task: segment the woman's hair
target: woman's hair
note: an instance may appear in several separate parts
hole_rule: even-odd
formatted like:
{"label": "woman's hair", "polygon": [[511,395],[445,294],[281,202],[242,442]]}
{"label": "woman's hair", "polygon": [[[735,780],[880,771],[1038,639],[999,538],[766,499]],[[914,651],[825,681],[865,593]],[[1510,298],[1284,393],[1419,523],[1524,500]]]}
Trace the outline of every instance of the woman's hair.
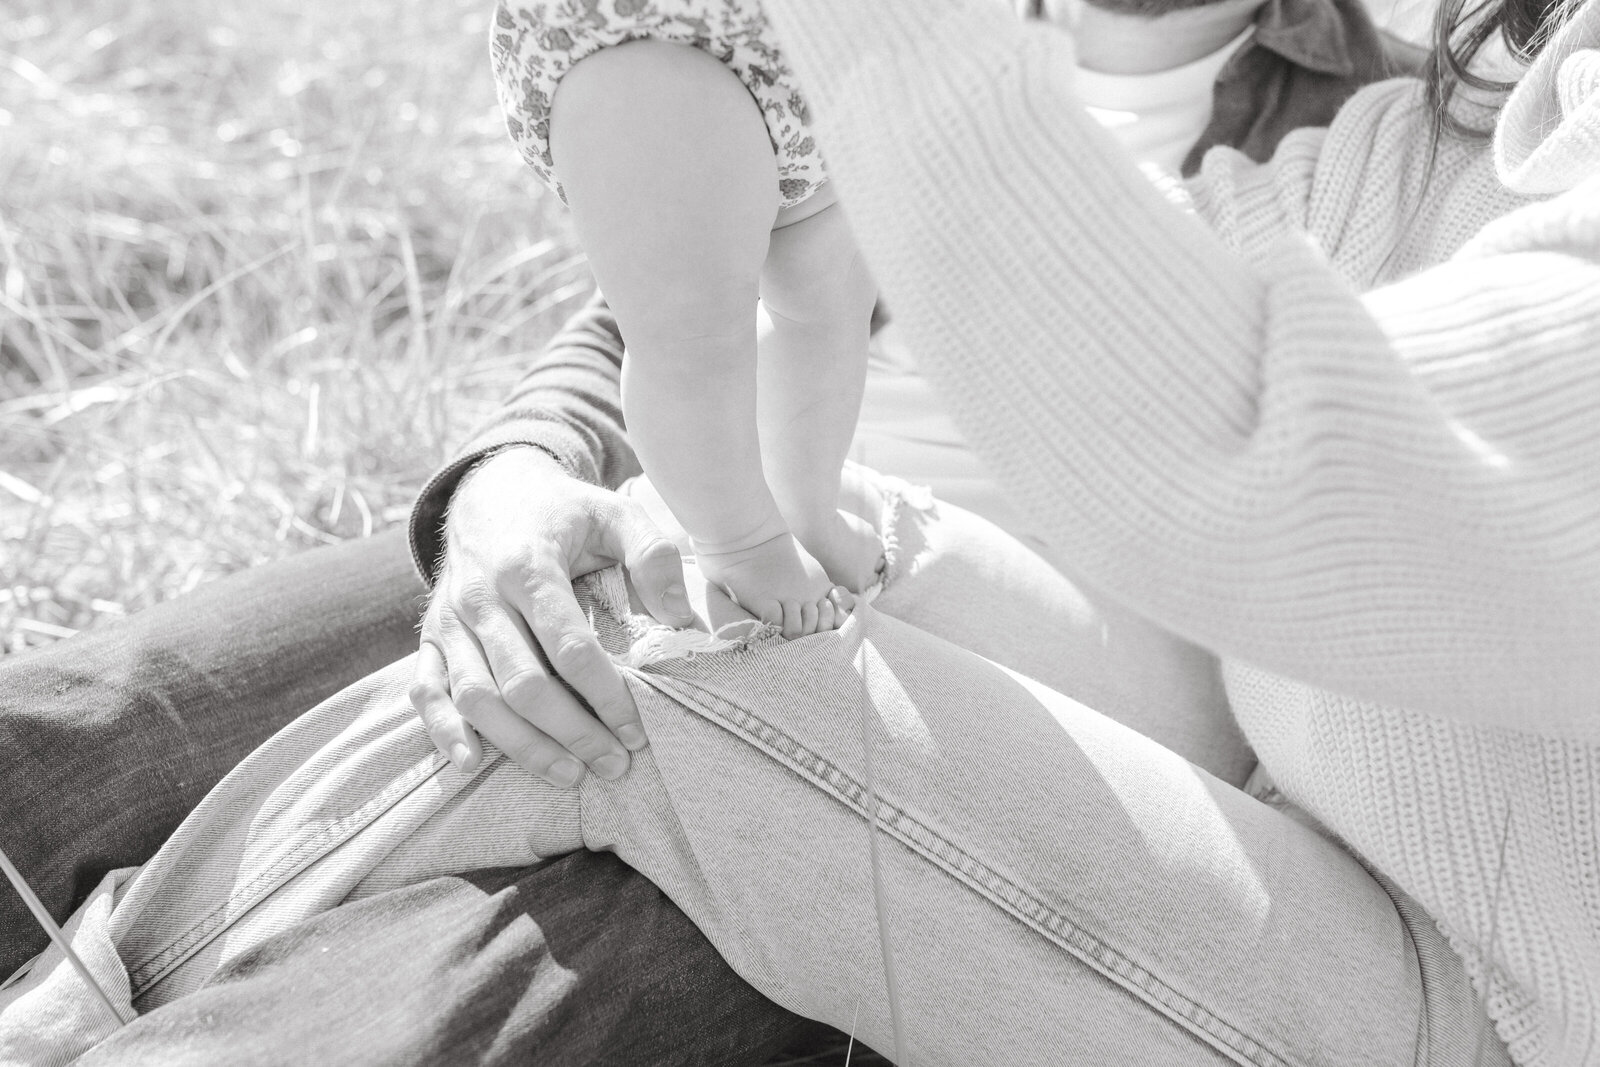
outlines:
{"label": "woman's hair", "polygon": [[1585,0],[1480,0],[1469,7],[1468,0],[1441,0],[1435,16],[1434,45],[1426,77],[1428,100],[1432,110],[1435,140],[1445,132],[1469,138],[1485,138],[1492,130],[1470,125],[1452,110],[1452,101],[1462,85],[1491,93],[1508,93],[1515,83],[1484,76],[1469,69],[1476,55],[1497,35],[1502,38],[1514,60],[1529,62]]}

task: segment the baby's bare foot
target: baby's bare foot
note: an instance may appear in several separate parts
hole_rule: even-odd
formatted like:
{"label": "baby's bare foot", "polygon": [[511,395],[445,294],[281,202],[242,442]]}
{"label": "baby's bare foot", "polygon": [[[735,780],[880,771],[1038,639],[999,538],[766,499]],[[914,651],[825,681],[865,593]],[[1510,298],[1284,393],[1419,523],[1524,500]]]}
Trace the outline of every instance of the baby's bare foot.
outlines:
{"label": "baby's bare foot", "polygon": [[829,517],[811,527],[797,532],[801,544],[823,567],[832,580],[854,593],[861,593],[879,580],[886,562],[882,540],[870,523],[854,514],[835,510]]}
{"label": "baby's bare foot", "polygon": [[785,639],[838,628],[848,616],[853,600],[845,590],[837,588],[821,565],[788,533],[782,533],[747,549],[710,553],[697,551],[696,558],[701,573],[724,590],[735,603],[767,623],[780,625]]}

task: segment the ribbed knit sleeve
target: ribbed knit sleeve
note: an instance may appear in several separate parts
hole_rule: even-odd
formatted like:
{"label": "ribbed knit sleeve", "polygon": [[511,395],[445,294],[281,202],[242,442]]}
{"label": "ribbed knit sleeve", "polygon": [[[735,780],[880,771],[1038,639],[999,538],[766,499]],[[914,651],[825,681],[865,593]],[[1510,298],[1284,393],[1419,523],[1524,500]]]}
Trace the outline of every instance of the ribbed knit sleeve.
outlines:
{"label": "ribbed knit sleeve", "polygon": [[465,474],[488,454],[507,447],[534,446],[550,454],[569,474],[594,484],[613,487],[639,471],[638,462],[625,437],[620,395],[620,371],[624,346],[613,316],[598,291],[557,333],[495,414],[476,430],[454,458],[432,477],[418,497],[410,518],[410,538],[414,560],[425,581],[432,582],[442,545],[442,527],[451,496]]}
{"label": "ribbed knit sleeve", "polygon": [[[922,364],[940,384],[958,425],[1041,530],[1093,581],[1167,626],[1229,657],[1357,697],[1525,728],[1592,723],[1600,657],[1600,243],[1460,257],[1363,294],[1353,288],[1304,225],[1363,182],[1365,198],[1387,204],[1413,184],[1425,153],[1355,164],[1330,134],[1297,142],[1308,158],[1247,175],[1248,204],[1216,185],[1198,188],[1201,215],[1231,228],[1223,237],[1166,204],[1079,107],[1066,80],[1069,39],[1047,28],[1020,24],[990,0],[764,0],[816,114],[823,151],[867,260]],[[1405,213],[1394,207],[1388,232],[1328,234],[1351,245],[1391,238]],[[1362,244],[1365,262],[1391,258]]]}

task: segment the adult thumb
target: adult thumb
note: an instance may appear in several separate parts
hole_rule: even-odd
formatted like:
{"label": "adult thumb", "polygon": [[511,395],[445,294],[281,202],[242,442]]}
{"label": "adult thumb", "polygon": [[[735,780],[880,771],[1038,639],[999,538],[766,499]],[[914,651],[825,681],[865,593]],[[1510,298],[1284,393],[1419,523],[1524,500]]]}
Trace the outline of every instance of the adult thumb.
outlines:
{"label": "adult thumb", "polygon": [[621,557],[635,590],[652,616],[666,625],[681,627],[693,624],[694,616],[687,596],[681,556],[677,547],[635,503],[626,502],[612,531],[620,539]]}

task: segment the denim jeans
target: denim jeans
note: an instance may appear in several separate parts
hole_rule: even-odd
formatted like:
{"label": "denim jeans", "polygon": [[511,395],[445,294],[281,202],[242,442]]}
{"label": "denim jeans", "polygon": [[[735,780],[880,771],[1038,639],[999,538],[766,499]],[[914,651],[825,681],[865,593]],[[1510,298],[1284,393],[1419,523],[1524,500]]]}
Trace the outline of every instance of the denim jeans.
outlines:
{"label": "denim jeans", "polygon": [[[228,1027],[180,1026],[185,1039],[146,1048],[133,1042],[107,1043],[109,1063],[345,1063],[346,1001],[306,982],[296,953],[316,953],[316,974],[369,987],[383,1004],[384,1063],[484,1060],[686,1065],[759,1063],[818,1027],[767,1001],[734,974],[681,912],[648,881],[611,857],[584,852],[532,869],[444,880],[311,924],[220,974],[208,994],[179,1008],[230,1021]],[[415,574],[401,529],[238,573],[157,607],[47,647],[0,659],[0,842],[58,921],[66,918],[110,871],[147,861],[218,781],[284,725],[349,684],[414,650],[422,585]],[[48,940],[9,886],[0,879],[0,982],[43,949]],[[320,950],[331,945],[344,970],[332,973]],[[422,991],[426,1012],[400,995]],[[493,945],[494,952],[467,952],[467,945]]]}
{"label": "denim jeans", "polygon": [[[869,1044],[919,1063],[1422,1063],[1506,1062],[1457,960],[1426,914],[1311,825],[1260,802],[1145,737],[1047,686],[1066,662],[1059,634],[1072,633],[1074,604],[1049,569],[976,519],[891,491],[891,587],[876,606],[862,606],[842,630],[788,643],[759,633],[688,655],[629,611],[622,577],[610,571],[581,584],[603,643],[632,662],[625,675],[653,741],[624,779],[556,791],[495,756],[464,774],[437,757],[405,700],[408,660],[372,674],[290,725],[221,782],[144,870],[110,875],[75,918],[76,943],[115,997],[144,1013],[122,1033],[53,954],[0,1001],[0,1058],[53,1063],[181,1043],[206,1022],[188,1007],[261,951],[455,870],[526,865],[580,848],[610,851],[660,885],[750,984],[791,1010],[860,1033]],[[1040,677],[1028,677],[912,624],[926,603],[963,606],[952,626],[990,634],[990,650]],[[383,1015],[365,984],[344,987],[348,1028]],[[1001,584],[959,560],[959,543],[975,538],[979,556],[1015,579]],[[308,997],[320,954],[301,952]]]}
{"label": "denim jeans", "polygon": [[[0,659],[0,841],[56,917],[63,920],[110,870],[145,862],[213,785],[248,753],[306,708],[413,649],[421,590],[398,530],[242,572],[160,606],[43,649]],[[385,988],[446,990],[482,930],[457,921],[456,911],[470,906],[483,922],[528,923],[507,901],[539,901],[530,959],[558,944],[586,946],[582,982],[569,981],[567,965],[498,972],[503,956],[482,964],[501,979],[476,982],[458,995],[437,991],[430,1012],[391,1010],[383,1018],[393,1062],[453,1043],[470,1050],[473,1020],[488,1019],[518,1039],[503,1046],[509,1059],[528,1054],[546,1062],[755,1063],[818,1028],[762,998],[733,973],[677,908],[641,876],[603,856],[584,852],[562,859],[560,879],[546,866],[519,872],[515,886],[490,892],[472,880],[453,879],[432,891],[409,886],[388,923],[383,901],[370,901],[363,922],[319,922],[314,943],[341,958],[386,961],[364,979]],[[1139,716],[1205,679],[1207,667],[1155,673],[1140,631],[1119,625],[1114,606],[1099,605],[1038,567],[1018,572],[972,548],[981,539],[924,552],[924,579],[959,564],[987,583],[1036,581],[1047,596],[1018,599],[992,621],[999,641],[983,625],[966,625],[963,640],[992,657],[1005,658],[1004,629],[1024,630],[1045,601],[1070,607],[1070,619],[1057,611],[1054,683],[1231,779],[1227,759],[1209,759],[1231,727],[1215,717],[1209,726],[1183,716]],[[928,385],[896,345],[879,343],[855,452],[910,472],[1016,532],[1021,522],[932,403]],[[309,941],[290,937],[261,949],[274,966],[224,969],[198,1004],[246,1035],[260,1018],[263,1063],[285,1058],[341,1062],[350,1057],[335,1039],[342,1002],[307,997],[291,1014],[306,1024],[293,1029],[264,1008],[306,988],[288,980]],[[45,947],[46,938],[8,887],[0,883],[0,980]],[[924,626],[947,634],[970,622],[962,606],[925,597],[917,607]],[[189,1039],[151,1052],[156,1061],[215,1062],[192,1029]],[[610,880],[627,889],[629,922],[611,922],[600,908]],[[641,988],[657,991],[648,1011],[638,1006]],[[239,1059],[248,1036],[226,1058]],[[945,523],[947,542],[960,523]]]}
{"label": "denim jeans", "polygon": [[[230,576],[164,604],[43,648],[0,659],[0,842],[53,914],[63,918],[110,870],[146,861],[216,782],[260,743],[313,704],[413,649],[423,588],[412,567],[402,530],[322,549]],[[0,879],[0,978],[43,949],[46,939],[10,887]]]}
{"label": "denim jeans", "polygon": [[703,1064],[756,1065],[791,1046],[798,1035],[827,1029],[774,1006],[730,971],[711,945],[652,884],[609,854],[578,852],[534,868],[492,870],[434,879],[361,900],[316,916],[231,959],[199,990],[115,1034],[77,1062],[132,1067],[304,1064],[581,1064],[614,1067],[698,1067]]}

